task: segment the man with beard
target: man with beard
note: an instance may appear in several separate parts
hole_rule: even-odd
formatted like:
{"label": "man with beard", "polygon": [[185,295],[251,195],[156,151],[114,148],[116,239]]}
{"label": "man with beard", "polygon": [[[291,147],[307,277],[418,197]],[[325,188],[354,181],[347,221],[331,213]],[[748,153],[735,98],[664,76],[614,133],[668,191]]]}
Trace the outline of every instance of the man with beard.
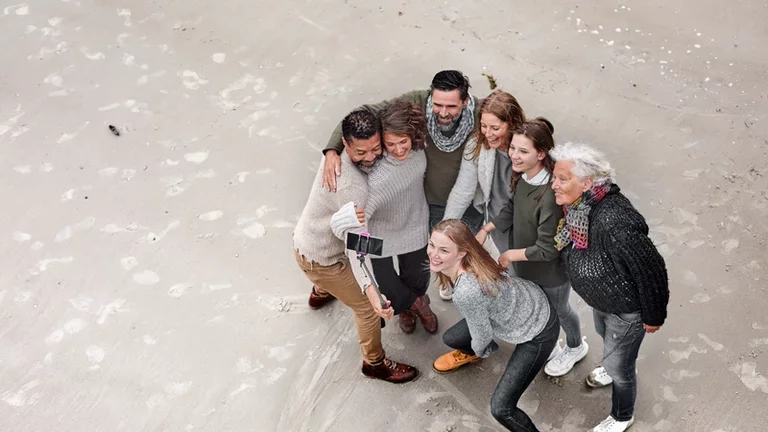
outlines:
{"label": "man with beard", "polygon": [[[352,310],[357,327],[360,346],[363,355],[362,374],[368,377],[394,383],[403,383],[415,379],[418,375],[417,368],[387,359],[381,342],[381,318],[390,319],[395,312],[387,301],[387,308],[382,308],[376,292],[366,274],[358,263],[351,264],[345,242],[339,239],[343,233],[360,230],[360,223],[354,215],[348,220],[335,215],[342,207],[355,205],[364,209],[368,194],[368,183],[365,171],[371,168],[382,156],[380,122],[374,114],[365,110],[356,110],[345,117],[341,124],[344,150],[339,157],[346,174],[338,179],[337,192],[330,192],[321,187],[322,166],[318,171],[306,205],[297,223],[293,238],[295,257],[300,268],[313,284],[313,296],[324,299],[337,298]],[[338,232],[331,230],[332,217]]]}
{"label": "man with beard", "polygon": [[[365,105],[361,108],[377,114],[382,111],[394,100],[403,99],[425,108],[428,129],[426,153],[427,163],[425,182],[425,193],[429,206],[429,230],[442,220],[449,195],[458,175],[467,140],[475,126],[476,115],[475,108],[481,102],[469,93],[470,84],[468,79],[462,72],[455,70],[444,70],[435,75],[429,89],[412,91],[392,100],[386,101],[371,105]],[[342,168],[339,156],[344,148],[340,126],[337,126],[323,152],[326,156],[323,172],[323,186],[334,192],[337,186],[337,177],[342,176]],[[483,217],[473,206],[469,206],[462,218],[474,234],[478,232],[483,222]]]}

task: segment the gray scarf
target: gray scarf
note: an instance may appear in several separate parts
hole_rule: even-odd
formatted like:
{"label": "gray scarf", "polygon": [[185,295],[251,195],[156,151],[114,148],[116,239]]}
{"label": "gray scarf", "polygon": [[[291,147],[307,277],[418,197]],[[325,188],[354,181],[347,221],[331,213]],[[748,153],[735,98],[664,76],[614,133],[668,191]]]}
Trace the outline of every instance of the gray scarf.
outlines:
{"label": "gray scarf", "polygon": [[453,152],[463,144],[473,129],[475,124],[475,102],[472,96],[468,95],[469,101],[467,107],[462,110],[461,117],[458,122],[458,126],[454,133],[449,137],[443,135],[437,123],[436,115],[432,109],[432,96],[430,94],[427,100],[425,109],[427,114],[427,122],[428,132],[437,148],[444,152]]}

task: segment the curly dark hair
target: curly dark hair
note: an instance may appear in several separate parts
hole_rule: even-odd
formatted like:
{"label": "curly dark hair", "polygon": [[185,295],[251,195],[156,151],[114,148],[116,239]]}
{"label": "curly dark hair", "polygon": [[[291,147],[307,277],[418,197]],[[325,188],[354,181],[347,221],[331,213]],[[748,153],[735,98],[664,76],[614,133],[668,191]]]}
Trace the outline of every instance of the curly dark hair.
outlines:
{"label": "curly dark hair", "polygon": [[343,138],[349,143],[353,139],[369,139],[381,132],[381,125],[376,115],[369,111],[364,109],[358,109],[348,114],[342,121],[341,125]]}
{"label": "curly dark hair", "polygon": [[389,133],[400,136],[407,136],[412,140],[412,150],[423,150],[426,146],[426,138],[427,130],[426,119],[424,111],[421,107],[404,100],[397,100],[380,113],[379,117],[383,133]]}

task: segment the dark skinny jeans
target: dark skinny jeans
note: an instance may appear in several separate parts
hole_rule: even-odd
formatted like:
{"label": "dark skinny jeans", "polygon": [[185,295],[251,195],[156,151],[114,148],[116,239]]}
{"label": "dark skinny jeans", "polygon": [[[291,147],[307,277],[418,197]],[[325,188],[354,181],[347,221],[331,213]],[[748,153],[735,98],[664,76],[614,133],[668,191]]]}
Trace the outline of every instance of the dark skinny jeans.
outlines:
{"label": "dark skinny jeans", "polygon": [[[491,412],[494,418],[507,429],[511,431],[538,432],[539,431],[526,413],[517,407],[518,401],[540,371],[544,366],[557,341],[559,334],[559,321],[555,309],[550,304],[550,317],[543,330],[530,341],[516,345],[502,377],[498,383],[491,399]],[[475,354],[471,347],[471,337],[466,320],[464,318],[444,333],[443,342],[450,347],[471,355]]]}
{"label": "dark skinny jeans", "polygon": [[396,315],[410,308],[418,297],[425,295],[430,281],[430,275],[428,257],[426,251],[427,245],[419,250],[399,255],[398,260],[399,274],[395,270],[393,257],[381,258],[371,258],[373,272],[382,293],[390,301]]}

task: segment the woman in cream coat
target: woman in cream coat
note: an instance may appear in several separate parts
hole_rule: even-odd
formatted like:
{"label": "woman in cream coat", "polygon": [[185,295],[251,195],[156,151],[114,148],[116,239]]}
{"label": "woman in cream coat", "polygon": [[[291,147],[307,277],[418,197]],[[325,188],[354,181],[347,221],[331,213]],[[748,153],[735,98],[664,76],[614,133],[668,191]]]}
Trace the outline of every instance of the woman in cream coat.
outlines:
{"label": "woman in cream coat", "polygon": [[[525,114],[515,97],[508,93],[498,90],[487,97],[482,103],[479,109],[479,121],[471,139],[467,144],[457,180],[449,196],[443,220],[459,218],[471,204],[484,215],[484,225],[496,217],[511,197],[510,188],[512,176],[512,165],[508,152],[513,130],[525,121]],[[500,254],[508,250],[508,237],[506,233],[490,232],[491,237]],[[440,290],[440,297],[449,301],[453,296],[449,286]]]}

